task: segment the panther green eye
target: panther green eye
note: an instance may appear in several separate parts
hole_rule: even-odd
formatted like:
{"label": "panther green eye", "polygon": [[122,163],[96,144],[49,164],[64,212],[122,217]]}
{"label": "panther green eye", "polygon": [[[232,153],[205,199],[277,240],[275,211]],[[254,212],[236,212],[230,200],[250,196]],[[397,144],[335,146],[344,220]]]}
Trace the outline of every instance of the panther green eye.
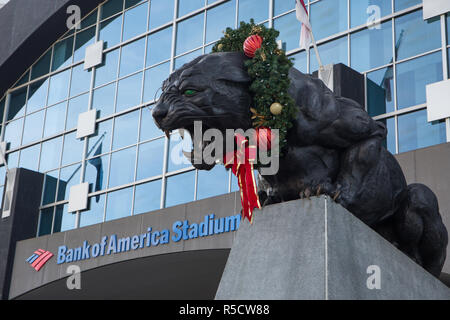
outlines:
{"label": "panther green eye", "polygon": [[184,91],[184,95],[188,96],[189,97],[194,95],[198,92],[197,91],[192,89],[189,89]]}

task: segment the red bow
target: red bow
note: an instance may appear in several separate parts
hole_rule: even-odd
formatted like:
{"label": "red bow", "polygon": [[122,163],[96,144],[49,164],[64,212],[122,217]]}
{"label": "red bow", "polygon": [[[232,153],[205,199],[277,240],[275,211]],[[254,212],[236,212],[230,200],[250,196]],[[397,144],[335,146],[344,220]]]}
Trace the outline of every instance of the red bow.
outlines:
{"label": "red bow", "polygon": [[259,198],[257,192],[256,183],[254,175],[254,163],[256,159],[257,150],[256,146],[250,146],[247,139],[243,136],[239,134],[236,134],[237,150],[226,154],[224,158],[224,163],[226,168],[231,168],[234,175],[238,178],[238,182],[240,190],[242,209],[242,214],[244,219],[247,218],[252,224],[253,218],[253,208],[261,208]]}

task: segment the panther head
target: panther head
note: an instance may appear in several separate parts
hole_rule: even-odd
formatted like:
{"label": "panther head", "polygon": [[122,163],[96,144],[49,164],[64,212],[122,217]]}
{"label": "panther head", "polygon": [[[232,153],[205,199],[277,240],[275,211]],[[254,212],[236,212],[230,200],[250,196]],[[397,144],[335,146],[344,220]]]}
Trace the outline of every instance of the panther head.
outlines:
{"label": "panther head", "polygon": [[[249,90],[251,80],[244,65],[245,57],[243,53],[237,52],[222,52],[203,55],[186,64],[171,74],[169,78],[163,82],[162,94],[152,112],[153,117],[158,127],[168,135],[174,130],[181,129],[187,130],[193,138],[194,134],[194,121],[202,121],[202,131],[212,128],[220,130],[225,137],[225,129],[241,129],[246,130],[251,127],[251,117],[250,108],[252,101],[252,96]],[[200,164],[194,164],[191,156],[191,161],[196,168],[210,170],[214,165]],[[203,149],[209,144],[204,142]]]}

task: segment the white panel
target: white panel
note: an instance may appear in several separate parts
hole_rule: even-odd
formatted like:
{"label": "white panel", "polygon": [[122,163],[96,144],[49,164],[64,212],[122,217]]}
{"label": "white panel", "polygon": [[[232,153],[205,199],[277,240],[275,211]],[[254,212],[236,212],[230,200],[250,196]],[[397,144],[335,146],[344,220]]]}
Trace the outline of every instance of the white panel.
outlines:
{"label": "white panel", "polygon": [[426,90],[427,102],[428,120],[429,122],[444,119],[450,117],[450,80],[443,81],[427,85]]}
{"label": "white panel", "polygon": [[88,182],[73,186],[70,189],[68,208],[68,212],[70,213],[78,211],[87,210],[88,200],[89,183],[86,183]]}
{"label": "white panel", "polygon": [[79,139],[89,136],[95,133],[95,127],[96,123],[97,113],[96,109],[92,109],[92,110],[82,113],[78,116],[77,133],[76,138]]}
{"label": "white panel", "polygon": [[322,71],[319,67],[318,76],[318,78],[323,81],[326,86],[332,91],[334,91],[334,65],[332,64],[331,64],[324,66],[323,70]]}
{"label": "white panel", "polygon": [[7,142],[5,141],[1,142],[0,143],[0,153],[1,151],[0,158],[0,166],[3,165],[5,165],[6,157],[6,148]]}
{"label": "white panel", "polygon": [[103,40],[102,40],[86,47],[85,55],[84,70],[86,70],[95,66],[102,64],[103,60]]}
{"label": "white panel", "polygon": [[426,20],[433,17],[450,12],[450,0],[423,0],[423,19]]}

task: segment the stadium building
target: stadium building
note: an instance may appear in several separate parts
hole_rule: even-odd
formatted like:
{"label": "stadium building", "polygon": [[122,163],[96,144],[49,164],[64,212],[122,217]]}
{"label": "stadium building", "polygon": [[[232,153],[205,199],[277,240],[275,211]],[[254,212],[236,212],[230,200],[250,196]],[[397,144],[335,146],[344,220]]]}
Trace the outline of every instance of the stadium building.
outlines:
{"label": "stadium building", "polygon": [[[10,0],[0,11],[0,87],[1,145],[6,162],[0,158],[0,192],[3,196],[0,223],[0,285],[3,299],[90,298],[214,298],[239,222],[240,202],[236,177],[219,165],[211,171],[198,171],[182,159],[181,137],[176,131],[168,138],[155,125],[151,115],[152,104],[158,99],[162,82],[170,73],[199,55],[208,53],[227,27],[237,27],[239,22],[251,20],[279,30],[282,48],[295,60],[295,67],[306,73],[317,71],[318,65],[314,50],[299,50],[300,27],[293,0],[40,0]],[[361,74],[362,102],[371,116],[385,123],[389,131],[385,146],[399,160],[408,181],[426,183],[438,196],[444,222],[450,231],[450,107],[449,103],[450,7],[445,0],[305,0],[323,64],[345,64]],[[68,290],[66,282],[72,264],[81,268],[82,290]],[[449,258],[443,270],[443,281],[450,273]],[[82,20],[76,25],[78,12]]]}

